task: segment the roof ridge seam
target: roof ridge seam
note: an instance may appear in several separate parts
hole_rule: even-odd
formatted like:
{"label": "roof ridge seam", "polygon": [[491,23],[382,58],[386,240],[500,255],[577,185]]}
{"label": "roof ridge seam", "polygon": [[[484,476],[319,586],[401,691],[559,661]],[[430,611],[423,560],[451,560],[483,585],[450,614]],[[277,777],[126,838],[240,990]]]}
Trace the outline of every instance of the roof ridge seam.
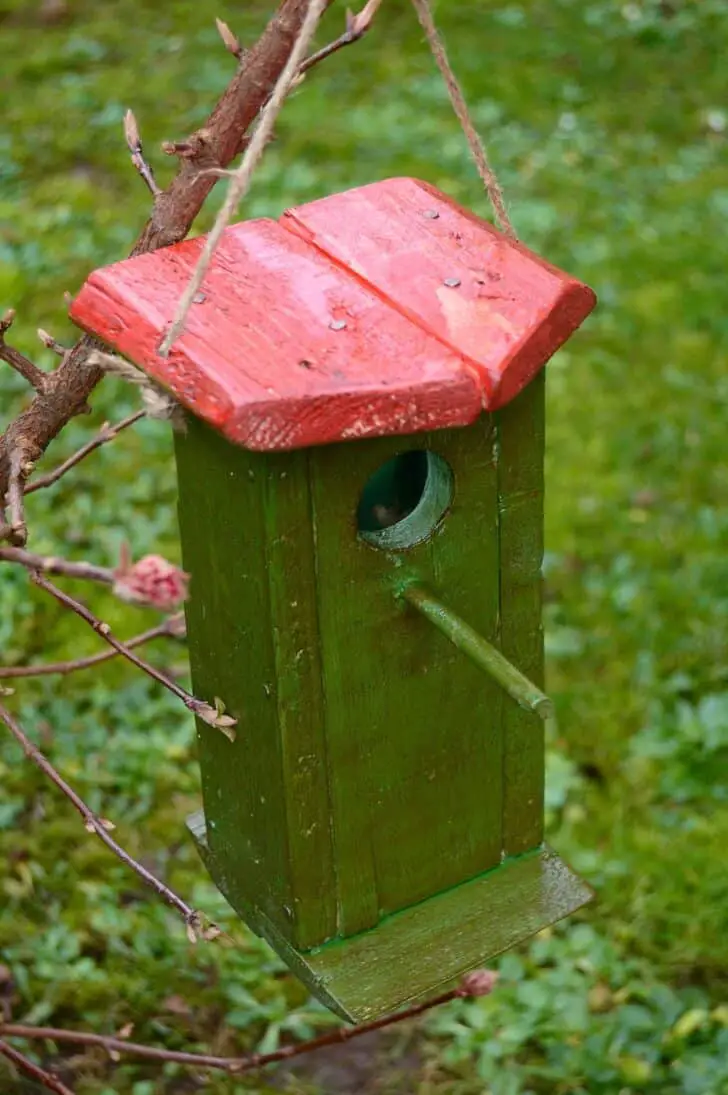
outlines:
{"label": "roof ridge seam", "polygon": [[326,258],[336,269],[348,274],[409,323],[437,342],[456,357],[469,374],[476,380],[483,397],[487,395],[483,381],[483,368],[463,351],[426,324],[418,314],[402,306],[372,281],[339,259],[317,241],[309,228],[298,219],[294,209],[287,209],[276,222],[288,233],[310,246],[319,254]]}

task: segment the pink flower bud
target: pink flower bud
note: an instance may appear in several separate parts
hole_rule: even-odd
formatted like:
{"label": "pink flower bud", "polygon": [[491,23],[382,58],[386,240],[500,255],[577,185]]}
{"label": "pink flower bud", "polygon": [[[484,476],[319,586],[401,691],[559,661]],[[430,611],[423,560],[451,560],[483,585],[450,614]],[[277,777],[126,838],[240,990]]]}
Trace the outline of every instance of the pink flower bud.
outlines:
{"label": "pink flower bud", "polygon": [[485,969],[481,969],[470,972],[463,977],[460,983],[459,991],[459,995],[466,997],[476,997],[488,995],[492,992],[497,982],[499,976],[498,972]]}
{"label": "pink flower bud", "polygon": [[114,572],[115,579],[113,589],[115,594],[125,601],[146,605],[165,611],[169,611],[177,607],[187,599],[189,578],[188,574],[158,555],[147,555],[132,564],[128,548],[126,544],[122,549],[119,565]]}

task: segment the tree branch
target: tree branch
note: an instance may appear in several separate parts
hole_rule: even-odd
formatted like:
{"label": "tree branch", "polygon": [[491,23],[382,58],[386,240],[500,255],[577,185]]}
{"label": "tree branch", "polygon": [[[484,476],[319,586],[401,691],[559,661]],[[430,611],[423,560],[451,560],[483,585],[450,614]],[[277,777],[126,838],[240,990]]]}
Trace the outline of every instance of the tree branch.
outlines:
{"label": "tree branch", "polygon": [[[36,665],[0,667],[0,679],[14,679],[57,674],[62,675],[99,665],[119,655],[119,651],[112,649],[98,654],[74,660]],[[166,636],[181,638],[184,634],[184,617],[181,612],[169,617],[159,625],[127,640],[125,646],[130,650],[157,638]]]}
{"label": "tree branch", "polygon": [[32,581],[51,595],[60,603],[74,612],[82,619],[116,651],[138,668],[164,687],[184,703],[188,710],[210,725],[220,730],[231,740],[235,738],[234,730],[237,720],[227,714],[221,709],[195,697],[151,665],[134,654],[129,647],[114,637],[108,624],[104,623],[84,605],[60,589],[35,570],[31,575]]}
{"label": "tree branch", "polygon": [[225,1057],[160,1049],[114,1037],[52,1028],[42,1028],[17,1024],[0,1024],[0,1035],[28,1039],[45,1039],[62,1043],[102,1047],[110,1053],[127,1054],[161,1062],[173,1062],[194,1067],[220,1070],[236,1074],[256,1070],[268,1065],[285,1061],[323,1048],[345,1043],[362,1036],[417,1017],[429,1010],[457,999],[489,995],[493,990],[497,981],[497,973],[486,970],[479,970],[464,977],[459,986],[423,1003],[413,1005],[391,1015],[354,1026],[336,1028],[308,1041],[285,1046],[268,1054],[252,1054],[245,1057]]}
{"label": "tree branch", "polygon": [[383,0],[368,0],[363,9],[356,16],[347,10],[345,32],[336,39],[313,54],[302,63],[299,69],[300,74],[303,75],[316,65],[347,46],[355,43],[368,31]]}
{"label": "tree branch", "polygon": [[200,932],[204,938],[214,938],[221,933],[214,925],[203,929],[201,916],[160,880],[122,848],[110,835],[109,830],[115,827],[110,821],[98,817],[70,785],[62,777],[44,755],[29,739],[20,725],[6,708],[0,704],[0,718],[28,757],[69,800],[82,817],[86,830],[97,835],[103,844],[161,897],[182,915],[190,942],[195,942]]}
{"label": "tree branch", "polygon": [[10,458],[10,471],[7,498],[10,515],[9,523],[0,527],[0,542],[7,540],[12,544],[23,548],[27,538],[27,530],[24,514],[24,486],[26,474],[32,469],[32,464],[28,464],[24,450],[20,447],[12,451]]}
{"label": "tree branch", "polygon": [[18,1070],[50,1091],[54,1092],[58,1095],[74,1095],[74,1093],[55,1076],[41,1068],[3,1040],[0,1040],[0,1054],[13,1063]]}
{"label": "tree branch", "polygon": [[124,419],[115,425],[111,425],[107,422],[103,424],[97,436],[82,447],[64,462],[52,471],[35,479],[25,486],[25,494],[29,494],[40,489],[50,486],[56,482],[67,472],[92,452],[104,444],[112,440],[121,432],[134,424],[146,415],[144,410],[140,410]]}
{"label": "tree branch", "polygon": [[20,375],[38,392],[44,392],[49,378],[47,374],[16,349],[8,345],[5,340],[5,335],[11,326],[15,318],[15,313],[14,309],[9,309],[0,321],[0,359],[4,361]]}
{"label": "tree branch", "polygon": [[153,170],[144,157],[142,142],[135,115],[132,110],[127,110],[124,120],[124,130],[126,142],[130,153],[132,163],[154,198],[162,192],[156,181]]}
{"label": "tree branch", "polygon": [[272,94],[262,110],[256,129],[246,149],[239,167],[231,175],[225,200],[212,228],[205,238],[205,243],[190,280],[179,301],[173,320],[158,350],[159,354],[166,357],[175,341],[183,332],[187,316],[204,278],[222,234],[234,215],[238,205],[247,191],[254,172],[272,135],[275,122],[291,89],[299,78],[299,68],[329,0],[307,0],[305,16],[284,68],[277,81]]}
{"label": "tree branch", "polygon": [[[216,181],[215,176],[203,169],[227,167],[237,154],[247,130],[270,95],[286,63],[301,26],[307,7],[307,0],[282,0],[278,10],[259,40],[247,53],[244,66],[240,67],[204,125],[187,140],[192,153],[180,161],[178,173],[167,188],[156,197],[152,214],[131,252],[135,255],[183,240]],[[13,421],[0,439],[0,500],[7,491],[10,473],[10,454],[17,449],[24,451],[28,460],[35,463],[53,439],[71,419],[85,409],[88,397],[103,377],[103,369],[87,360],[91,351],[101,348],[97,340],[85,335],[69,352],[48,380],[47,388],[35,396],[29,408]]]}
{"label": "tree branch", "polygon": [[71,562],[55,557],[38,555],[19,548],[0,548],[0,562],[6,562],[18,564],[29,570],[79,579],[95,581],[107,584],[113,584],[115,580],[115,572],[111,569],[84,562]]}

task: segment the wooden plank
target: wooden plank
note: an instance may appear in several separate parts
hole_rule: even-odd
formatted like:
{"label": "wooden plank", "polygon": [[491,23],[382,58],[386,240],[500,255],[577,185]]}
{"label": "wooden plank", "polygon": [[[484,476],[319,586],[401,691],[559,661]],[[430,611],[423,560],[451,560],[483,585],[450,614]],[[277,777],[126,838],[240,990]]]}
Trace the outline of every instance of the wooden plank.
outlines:
{"label": "wooden plank", "polygon": [[222,890],[234,906],[251,899],[285,935],[293,936],[295,928],[290,877],[282,750],[278,724],[275,657],[272,636],[272,623],[266,574],[264,492],[264,458],[233,447],[198,420],[190,418],[186,433],[175,434],[179,479],[179,514],[184,565],[191,574],[190,598],[186,606],[194,694],[211,701],[218,695],[238,721],[234,743],[212,727],[198,721],[198,746],[209,843],[220,865]]}
{"label": "wooden plank", "polygon": [[[490,959],[577,910],[593,898],[593,892],[547,847],[537,852],[510,861],[481,876],[390,917],[368,932],[306,952],[296,951],[271,922],[262,917],[257,928],[303,982],[327,1006],[349,1021],[364,1022],[388,1014],[405,1005],[434,997],[473,969],[484,966]],[[189,819],[200,852],[214,878],[218,872],[205,840],[204,818]]]}
{"label": "wooden plank", "polygon": [[363,1022],[394,1011],[397,1007],[436,995],[473,969],[578,909],[592,899],[592,891],[549,849],[516,859],[489,873],[387,919],[377,928],[350,940],[333,943],[307,958],[312,970],[324,989],[354,1021]]}
{"label": "wooden plank", "polygon": [[[501,788],[500,689],[411,607],[396,604],[395,589],[409,577],[422,579],[492,641],[498,627],[498,591],[496,478],[490,420],[484,418],[472,429],[404,439],[386,438],[354,446],[332,446],[311,451],[311,468],[319,575],[318,585],[341,932],[348,935],[373,925],[379,917],[470,878],[499,862],[501,849]],[[425,445],[446,460],[455,474],[455,497],[450,513],[431,540],[402,552],[380,551],[356,537],[355,513],[367,479],[393,455]]]}
{"label": "wooden plank", "polygon": [[224,233],[206,277],[202,293],[190,312],[184,332],[166,359],[156,352],[199,256],[202,240],[192,240],[98,270],[91,276],[71,306],[72,319],[135,362],[165,387],[185,406],[237,444],[258,450],[288,449],[340,440],[469,424],[481,413],[480,381],[460,355],[406,319],[370,287],[275,222],[262,220],[234,225]]}
{"label": "wooden plank", "polygon": [[[500,539],[500,578],[501,652],[537,686],[543,686],[544,662],[542,611],[544,410],[544,374],[540,374],[517,399],[497,415],[498,460],[498,492]],[[505,855],[515,855],[538,846],[543,838],[544,780],[545,755],[543,721],[510,701],[504,708],[503,832]]]}
{"label": "wooden plank", "polygon": [[316,593],[316,573],[308,473],[308,451],[266,456],[264,476],[267,541],[266,556],[277,685],[277,698],[282,767],[287,813],[288,849],[296,946],[306,948],[323,942],[336,934],[336,891],[326,753],[325,725]]}
{"label": "wooden plank", "polygon": [[455,350],[466,355],[480,375],[484,391],[484,405],[491,410],[506,404],[523,388],[592,310],[596,299],[591,289],[549,264],[431,186],[413,179],[395,178],[331,196],[287,212],[280,222],[377,288],[407,316]]}

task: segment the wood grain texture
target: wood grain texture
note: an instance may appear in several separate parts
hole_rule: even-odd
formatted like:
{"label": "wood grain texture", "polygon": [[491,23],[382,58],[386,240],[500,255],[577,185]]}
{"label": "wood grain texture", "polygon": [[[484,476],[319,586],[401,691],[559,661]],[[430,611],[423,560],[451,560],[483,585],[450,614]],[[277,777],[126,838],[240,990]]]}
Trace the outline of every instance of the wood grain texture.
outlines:
{"label": "wood grain texture", "polygon": [[308,470],[309,456],[306,450],[252,460],[262,469],[258,476],[263,481],[266,528],[266,573],[261,578],[269,582],[271,621],[276,673],[276,693],[288,835],[288,851],[296,945],[305,948],[337,935],[336,883],[326,749],[326,728],[316,593],[316,564]]}
{"label": "wood grain texture", "polygon": [[281,222],[375,287],[413,321],[468,358],[481,378],[485,408],[495,409],[508,403],[532,378],[593,309],[596,299],[591,289],[534,255],[523,244],[509,240],[493,227],[428,184],[410,178],[395,178],[343,192],[286,212]]}
{"label": "wood grain texture", "polygon": [[202,240],[195,239],[95,271],[74,301],[71,312],[74,321],[97,334],[167,388],[185,406],[237,444],[256,450],[290,449],[337,440],[469,424],[481,409],[479,381],[460,355],[399,314],[373,290],[273,221],[259,220],[235,225],[225,232],[184,332],[166,359],[156,352],[201,250]]}
{"label": "wood grain texture", "polygon": [[313,548],[304,453],[263,456],[232,446],[198,420],[190,419],[187,432],[176,437],[179,478],[179,509],[184,565],[193,576],[187,610],[190,659],[195,692],[211,700],[220,695],[239,722],[234,743],[206,723],[198,723],[199,756],[209,841],[223,872],[218,882],[229,901],[239,910],[253,904],[299,945],[309,945],[334,935],[335,882],[333,874],[325,761],[323,757],[320,672],[313,586]]}
{"label": "wood grain texture", "polygon": [[[510,860],[483,875],[383,920],[377,927],[356,936],[305,952],[293,948],[273,923],[263,916],[259,918],[256,929],[281,954],[293,971],[321,1001],[347,1021],[362,1022],[391,1013],[401,1006],[432,998],[472,970],[486,964],[492,958],[580,908],[592,899],[593,893],[549,848]],[[214,879],[221,873],[206,842],[204,815],[198,814],[188,820],[201,855]]]}
{"label": "wood grain texture", "polygon": [[[496,415],[498,450],[498,498],[500,541],[500,647],[502,654],[538,686],[544,687],[544,655],[542,613],[542,582],[544,475],[545,376],[542,372],[511,404]],[[503,828],[504,854],[514,855],[536,847],[543,839],[545,756],[545,727],[540,719],[512,703],[504,709]]]}
{"label": "wood grain texture", "polygon": [[384,920],[376,929],[349,940],[335,943],[306,958],[328,994],[334,996],[357,1021],[366,1021],[400,1006],[434,996],[474,968],[576,910],[591,899],[591,891],[548,848],[508,862],[480,877]]}
{"label": "wood grain texture", "polygon": [[[317,549],[318,595],[339,907],[339,931],[347,936],[375,924],[380,917],[476,875],[501,860],[501,690],[413,609],[396,601],[398,583],[421,578],[464,612],[483,635],[493,639],[498,629],[498,575],[497,488],[491,420],[484,416],[475,428],[404,439],[384,438],[355,446],[341,445],[312,450],[310,455]],[[450,512],[432,539],[397,555],[379,550],[357,538],[354,515],[367,478],[392,456],[421,445],[427,446],[449,463],[455,478],[455,496]]]}
{"label": "wood grain texture", "polygon": [[591,311],[596,298],[590,289],[546,263],[428,185],[409,179],[392,179],[336,195],[286,213],[280,224],[267,220],[245,222],[226,229],[184,331],[167,358],[159,356],[159,346],[200,253],[203,240],[190,240],[95,271],[70,307],[72,320],[133,360],[188,408],[235,443],[252,449],[279,450],[363,437],[410,433],[473,423],[483,405],[491,410],[509,402]]}

